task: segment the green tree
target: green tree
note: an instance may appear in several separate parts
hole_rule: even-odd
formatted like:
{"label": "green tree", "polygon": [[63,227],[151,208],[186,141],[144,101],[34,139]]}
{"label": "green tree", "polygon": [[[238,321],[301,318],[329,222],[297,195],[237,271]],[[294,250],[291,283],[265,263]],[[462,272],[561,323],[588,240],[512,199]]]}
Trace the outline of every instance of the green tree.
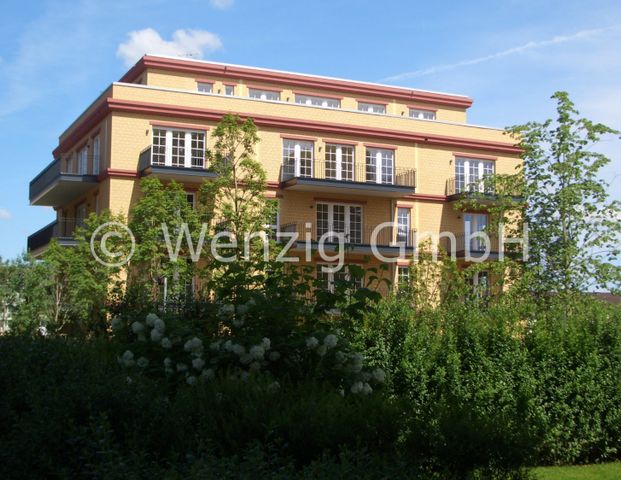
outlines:
{"label": "green tree", "polygon": [[153,301],[159,299],[162,283],[166,278],[167,296],[175,296],[185,293],[185,287],[192,277],[195,265],[191,258],[196,251],[201,230],[199,214],[188,201],[186,193],[181,185],[174,181],[164,185],[158,178],[144,178],[141,182],[141,197],[131,210],[129,227],[135,237],[136,245],[135,252],[129,264],[128,281],[132,287],[146,286]]}
{"label": "green tree", "polygon": [[533,274],[531,281],[533,290],[542,293],[565,293],[586,290],[593,287],[614,289],[621,287],[621,268],[613,263],[619,256],[619,234],[621,230],[621,204],[617,201],[610,201],[607,191],[608,184],[602,179],[601,169],[611,161],[606,156],[593,150],[593,146],[605,136],[620,134],[608,126],[580,117],[566,92],[557,92],[551,97],[557,101],[557,118],[512,127],[509,131],[518,141],[523,150],[526,203],[524,217],[529,229],[529,260],[527,264]]}

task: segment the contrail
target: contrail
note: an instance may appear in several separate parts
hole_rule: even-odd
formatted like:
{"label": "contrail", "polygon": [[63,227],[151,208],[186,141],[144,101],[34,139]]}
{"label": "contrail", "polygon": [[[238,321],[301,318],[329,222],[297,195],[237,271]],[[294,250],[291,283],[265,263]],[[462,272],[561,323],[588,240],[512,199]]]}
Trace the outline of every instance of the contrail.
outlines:
{"label": "contrail", "polygon": [[485,56],[464,60],[451,64],[447,64],[434,66],[424,69],[401,73],[396,75],[384,78],[382,81],[396,81],[430,75],[455,69],[460,67],[473,65],[501,58],[531,50],[543,47],[591,37],[595,36],[609,30],[617,29],[619,25],[609,27],[596,29],[584,30],[579,31],[570,35],[561,35],[542,41],[531,41],[527,43]]}

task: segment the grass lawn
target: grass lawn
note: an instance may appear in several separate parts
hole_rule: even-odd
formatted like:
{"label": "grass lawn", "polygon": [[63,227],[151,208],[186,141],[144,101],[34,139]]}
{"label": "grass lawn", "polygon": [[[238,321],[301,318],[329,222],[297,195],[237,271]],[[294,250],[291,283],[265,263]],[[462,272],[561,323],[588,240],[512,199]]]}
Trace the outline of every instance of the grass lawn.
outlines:
{"label": "grass lawn", "polygon": [[616,480],[621,478],[621,462],[614,463],[579,466],[557,467],[542,467],[534,469],[533,472],[537,480]]}

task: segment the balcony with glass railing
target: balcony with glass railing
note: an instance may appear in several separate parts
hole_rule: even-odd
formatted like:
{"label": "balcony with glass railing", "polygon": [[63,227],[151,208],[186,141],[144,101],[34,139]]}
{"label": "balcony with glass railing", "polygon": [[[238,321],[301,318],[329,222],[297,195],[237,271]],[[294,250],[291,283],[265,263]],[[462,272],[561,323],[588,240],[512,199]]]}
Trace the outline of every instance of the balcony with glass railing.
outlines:
{"label": "balcony with glass railing", "polygon": [[207,161],[203,155],[190,156],[189,158],[181,152],[176,157],[168,155],[164,159],[164,156],[155,154],[151,146],[141,152],[139,156],[139,171],[141,176],[155,175],[159,178],[180,181],[199,182],[203,179],[208,178],[215,178],[216,174],[208,168]]}
{"label": "balcony with glass railing", "polygon": [[356,163],[339,164],[335,162],[318,160],[285,163],[280,166],[280,180],[282,188],[294,191],[305,191],[360,194],[371,196],[379,196],[396,198],[415,192],[416,184],[416,169],[397,167],[390,165],[380,166]]}
{"label": "balcony with glass railing", "polygon": [[66,168],[66,164],[60,159],[55,160],[50,164],[30,182],[29,189],[29,198],[31,205],[59,207],[69,203],[87,192],[97,184],[97,177],[99,172],[92,172],[92,165],[98,163],[97,159],[89,156],[84,164],[78,165],[73,164],[70,171]]}

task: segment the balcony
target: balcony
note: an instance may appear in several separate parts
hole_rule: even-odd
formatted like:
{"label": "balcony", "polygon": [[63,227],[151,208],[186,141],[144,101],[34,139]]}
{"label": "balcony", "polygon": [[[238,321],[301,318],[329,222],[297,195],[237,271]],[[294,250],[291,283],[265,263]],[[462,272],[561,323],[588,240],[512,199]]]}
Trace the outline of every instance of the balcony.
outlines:
{"label": "balcony", "polygon": [[155,175],[159,178],[169,180],[174,180],[180,182],[200,182],[204,179],[216,178],[216,174],[208,169],[206,165],[206,160],[201,160],[200,165],[189,166],[159,161],[153,159],[151,148],[150,146],[139,154],[139,171],[141,176]]}
{"label": "balcony", "polygon": [[450,200],[455,200],[461,198],[472,196],[476,194],[483,202],[488,201],[492,201],[502,194],[511,197],[515,200],[521,200],[523,196],[516,186],[502,186],[496,182],[494,178],[480,178],[472,182],[467,181],[466,176],[455,176],[447,180],[446,187],[446,194]]}
{"label": "balcony", "polygon": [[480,261],[488,259],[497,259],[500,248],[500,243],[498,238],[486,237],[472,237],[474,233],[467,235],[464,233],[454,235],[454,241],[449,237],[442,237],[441,245],[445,252],[450,256],[454,254],[456,258],[468,261]]}
{"label": "balcony", "polygon": [[280,171],[281,187],[293,191],[302,191],[325,192],[393,198],[398,198],[415,192],[416,182],[416,169],[394,167],[387,172],[378,171],[376,167],[363,164],[356,164],[337,168],[335,162],[318,161],[316,160],[307,166],[296,164],[282,164]]}
{"label": "balcony", "polygon": [[[401,248],[405,248],[406,252],[413,253],[416,237],[416,230],[412,229],[407,231],[399,230],[394,226],[382,226],[370,225],[344,232],[345,237],[344,242],[347,250],[354,253],[372,254],[371,244],[375,244],[379,252],[386,255],[398,255]],[[334,251],[339,243],[338,238],[328,236],[327,232],[334,233],[343,231],[343,225],[323,225],[319,228],[314,222],[293,222],[280,225],[279,232],[289,234],[294,233],[298,235],[294,250],[303,250],[310,239],[311,248],[316,249],[321,238],[325,235],[324,244],[329,251]],[[280,242],[287,243],[289,237],[282,236]]]}
{"label": "balcony", "polygon": [[66,172],[61,169],[62,162],[59,158],[50,164],[30,182],[29,191],[29,199],[31,205],[44,206],[51,206],[57,208],[68,203],[81,196],[97,184],[97,175],[70,172]]}
{"label": "balcony", "polygon": [[76,225],[80,225],[81,221],[71,218],[62,218],[52,222],[46,226],[29,236],[27,242],[28,251],[35,254],[41,251],[44,247],[48,245],[52,239],[56,238],[61,245],[67,246],[71,246],[75,245],[74,233]]}

